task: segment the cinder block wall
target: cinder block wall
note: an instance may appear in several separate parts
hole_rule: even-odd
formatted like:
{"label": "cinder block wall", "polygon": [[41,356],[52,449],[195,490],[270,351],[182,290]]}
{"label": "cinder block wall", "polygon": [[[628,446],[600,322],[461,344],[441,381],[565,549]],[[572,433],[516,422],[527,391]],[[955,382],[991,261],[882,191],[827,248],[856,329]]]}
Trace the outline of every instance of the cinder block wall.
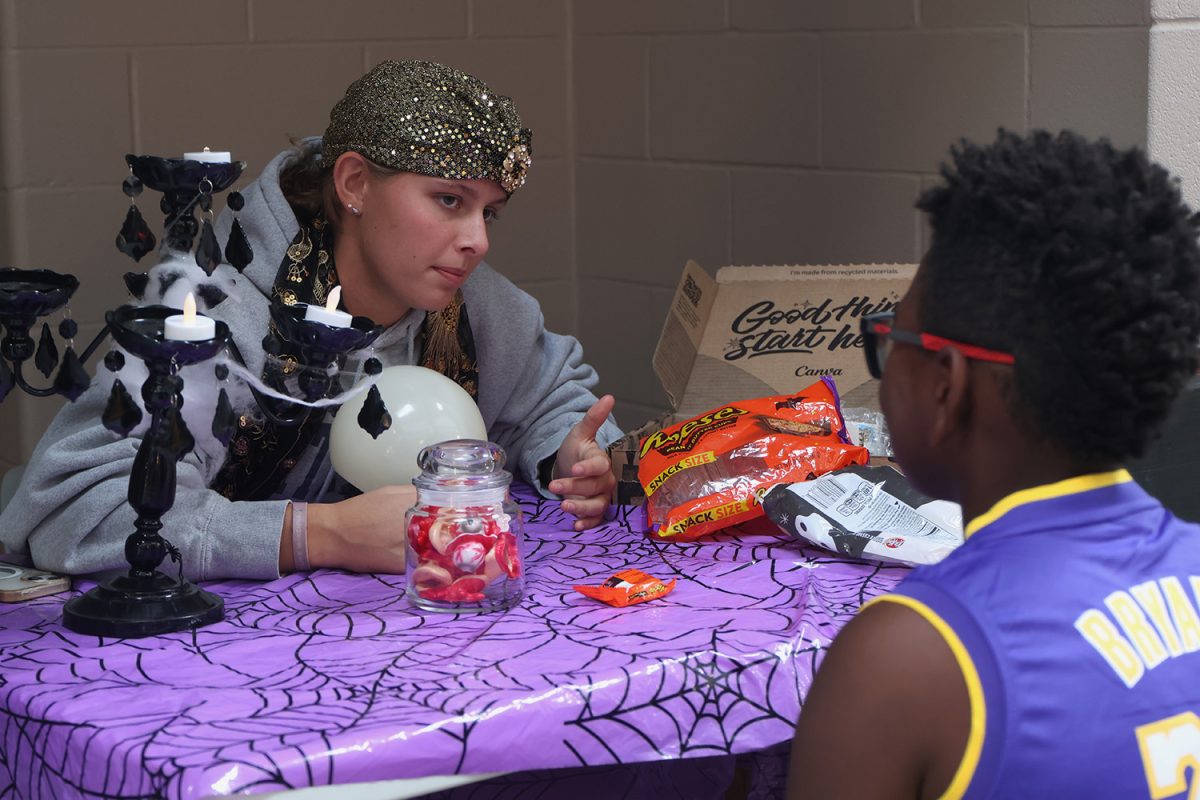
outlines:
{"label": "cinder block wall", "polygon": [[692,257],[710,270],[730,264],[917,260],[924,247],[924,231],[911,203],[934,174],[949,145],[961,136],[990,140],[997,128],[1068,127],[1129,145],[1146,143],[1148,10],[1144,0],[677,0],[608,0],[576,3],[574,23],[577,243],[581,337],[590,358],[619,399],[618,414],[626,429],[664,408],[666,400],[650,367],[650,356],[684,260]]}
{"label": "cinder block wall", "polygon": [[1196,136],[1197,112],[1200,107],[1200,0],[1153,0],[1149,50],[1148,147],[1152,156],[1168,166],[1181,177],[1184,196],[1193,207],[1200,207],[1200,137]]}
{"label": "cinder block wall", "polygon": [[[713,270],[724,264],[915,260],[925,236],[911,202],[956,137],[990,138],[996,127],[1071,127],[1129,144],[1146,142],[1147,0],[544,0],[211,0],[198,6],[147,0],[0,0],[0,263],[74,272],[86,287],[73,305],[82,344],[99,329],[104,311],[126,300],[119,275],[134,266],[112,246],[128,202],[120,191],[126,152],[173,154],[206,146],[231,150],[254,173],[292,137],[323,131],[328,110],[354,77],[384,58],[430,58],[463,67],[514,97],[536,135],[532,179],[495,227],[490,261],[540,299],[551,328],[579,335],[607,390],[619,396],[618,419],[629,428],[666,406],[649,362],[673,286],[687,257]],[[12,394],[0,407],[0,469],[26,459],[57,403]],[[151,197],[142,211],[160,226]]]}

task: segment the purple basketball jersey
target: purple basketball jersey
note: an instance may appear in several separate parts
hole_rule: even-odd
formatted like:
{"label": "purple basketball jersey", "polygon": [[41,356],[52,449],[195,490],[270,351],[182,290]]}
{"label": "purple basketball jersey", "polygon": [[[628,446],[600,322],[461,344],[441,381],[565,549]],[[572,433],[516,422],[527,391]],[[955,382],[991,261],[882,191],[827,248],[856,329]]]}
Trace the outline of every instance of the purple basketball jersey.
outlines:
{"label": "purple basketball jersey", "polygon": [[1127,470],[1075,478],[1012,494],[968,526],[966,543],[938,565],[919,568],[891,594],[874,601],[901,603],[925,617],[945,638],[962,670],[971,700],[972,719],[967,748],[946,798],[1158,798],[1199,796],[1200,772],[1200,526],[1180,521],[1133,482]]}

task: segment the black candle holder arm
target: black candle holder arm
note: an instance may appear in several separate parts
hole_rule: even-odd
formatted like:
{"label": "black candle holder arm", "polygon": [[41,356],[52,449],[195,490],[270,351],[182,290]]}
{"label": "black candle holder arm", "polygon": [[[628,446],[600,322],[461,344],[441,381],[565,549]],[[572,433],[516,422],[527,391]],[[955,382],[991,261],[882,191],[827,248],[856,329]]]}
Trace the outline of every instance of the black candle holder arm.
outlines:
{"label": "black candle holder arm", "polygon": [[[68,343],[61,361],[48,324],[43,324],[40,342],[35,342],[30,332],[38,320],[60,309],[67,304],[80,283],[74,276],[43,269],[0,268],[0,325],[4,332],[0,345],[0,401],[15,386],[32,396],[41,397],[60,394],[73,401],[87,389],[91,382],[83,366],[108,334],[107,327],[101,330],[80,356],[75,353],[72,344],[78,329],[77,323],[67,314],[58,324],[59,336]],[[50,386],[43,388],[32,385],[25,376],[22,365],[31,358],[47,379],[57,366],[59,370]]]}
{"label": "black candle holder arm", "polygon": [[[24,376],[23,368],[24,360],[13,360],[12,365],[12,370],[16,386],[28,394],[35,397],[45,397],[64,393],[58,380],[43,388],[31,385]],[[101,329],[81,354],[78,355],[77,360],[80,365],[85,364],[103,342],[108,338],[109,334],[107,327]]]}
{"label": "black candle holder arm", "polygon": [[98,333],[79,356],[81,362],[86,363],[99,347],[109,336],[110,332],[106,325]]}
{"label": "black candle holder arm", "polygon": [[23,369],[23,362],[17,361],[12,364],[11,369],[16,386],[29,395],[36,397],[47,397],[56,394],[57,390],[53,384],[44,388],[35,387],[28,383],[24,376]]}

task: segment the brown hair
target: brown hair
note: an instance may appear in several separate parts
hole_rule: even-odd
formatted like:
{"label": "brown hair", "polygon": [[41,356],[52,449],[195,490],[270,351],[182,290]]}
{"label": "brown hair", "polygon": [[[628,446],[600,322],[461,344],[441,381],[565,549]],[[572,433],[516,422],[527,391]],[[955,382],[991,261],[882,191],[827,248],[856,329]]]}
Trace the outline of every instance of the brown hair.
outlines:
{"label": "brown hair", "polygon": [[301,223],[308,223],[320,215],[335,223],[339,219],[340,207],[333,184],[331,171],[321,169],[319,148],[305,147],[301,140],[291,138],[292,156],[281,171],[279,182],[281,191]]}
{"label": "brown hair", "polygon": [[[342,213],[342,206],[333,184],[332,169],[324,169],[321,164],[319,148],[305,147],[302,141],[294,138],[290,140],[293,147],[293,155],[281,171],[279,180],[281,191],[299,220],[306,224],[322,214],[333,225],[335,232]],[[371,172],[379,178],[400,174],[400,170],[380,165],[364,157]]]}

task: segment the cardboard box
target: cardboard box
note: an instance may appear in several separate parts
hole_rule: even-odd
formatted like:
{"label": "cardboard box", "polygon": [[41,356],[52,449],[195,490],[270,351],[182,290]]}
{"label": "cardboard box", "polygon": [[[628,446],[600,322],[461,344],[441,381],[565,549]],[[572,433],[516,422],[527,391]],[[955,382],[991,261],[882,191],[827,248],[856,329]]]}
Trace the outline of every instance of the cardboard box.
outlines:
{"label": "cardboard box", "polygon": [[637,479],[638,449],[641,439],[658,429],[732,401],[772,395],[793,393],[828,375],[836,382],[844,408],[878,408],[878,383],[867,373],[859,327],[862,315],[892,310],[906,290],[917,268],[912,264],[733,266],[720,268],[715,279],[691,260],[685,265],[654,354],[653,366],[669,399],[671,411],[631,432],[609,448],[618,484],[614,501],[625,504],[639,503],[643,493]]}

